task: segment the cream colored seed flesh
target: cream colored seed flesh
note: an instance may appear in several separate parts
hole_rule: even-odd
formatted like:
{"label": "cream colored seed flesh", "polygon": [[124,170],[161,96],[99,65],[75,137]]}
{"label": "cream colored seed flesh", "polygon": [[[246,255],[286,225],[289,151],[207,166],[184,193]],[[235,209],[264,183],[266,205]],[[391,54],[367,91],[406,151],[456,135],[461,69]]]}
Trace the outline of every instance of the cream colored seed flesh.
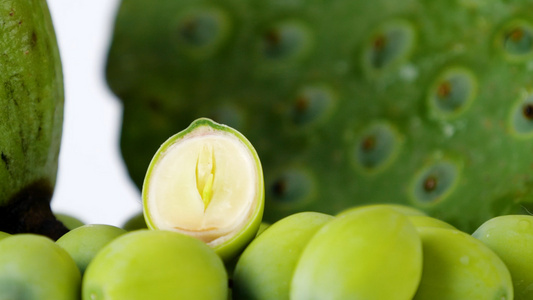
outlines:
{"label": "cream colored seed flesh", "polygon": [[162,153],[159,160],[152,170],[148,191],[150,217],[155,226],[160,229],[175,230],[194,236],[213,245],[218,244],[229,238],[243,227],[255,207],[257,171],[254,158],[244,143],[230,134],[220,135],[205,134],[186,138],[171,146]]}

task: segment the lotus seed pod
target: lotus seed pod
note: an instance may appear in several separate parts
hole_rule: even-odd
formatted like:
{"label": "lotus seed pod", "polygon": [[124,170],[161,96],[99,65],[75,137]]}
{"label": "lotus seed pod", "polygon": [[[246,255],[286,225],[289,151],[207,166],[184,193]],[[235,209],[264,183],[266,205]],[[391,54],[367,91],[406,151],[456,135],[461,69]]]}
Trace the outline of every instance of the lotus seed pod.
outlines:
{"label": "lotus seed pod", "polygon": [[508,215],[494,218],[487,221],[478,228],[472,235],[483,243],[497,254],[502,260],[510,271],[513,283],[514,295],[514,300],[524,300],[533,298],[533,292],[530,287],[533,283],[533,216],[527,215]]}
{"label": "lotus seed pod", "polygon": [[290,299],[369,299],[411,299],[415,293],[422,273],[422,247],[420,238],[415,228],[406,216],[389,208],[381,207],[363,207],[338,216],[319,229],[306,245],[296,265],[291,284]]}
{"label": "lotus seed pod", "polygon": [[53,26],[46,1],[38,0],[5,0],[0,7],[0,47],[2,51],[0,62],[0,150],[0,230],[10,233],[32,232],[49,236],[55,240],[68,230],[55,219],[49,207],[55,185],[58,165],[58,158],[62,132],[64,95],[62,71],[58,48]]}
{"label": "lotus seed pod", "polygon": [[207,243],[227,262],[240,253],[245,246],[255,237],[262,220],[264,201],[264,187],[261,163],[252,145],[242,134],[230,127],[216,123],[206,118],[200,118],[184,130],[167,139],[156,153],[148,169],[142,192],[145,221],[150,229],[172,230],[193,236]]}
{"label": "lotus seed pod", "polygon": [[57,244],[67,251],[74,260],[82,275],[94,257],[103,247],[116,238],[128,231],[114,226],[102,224],[88,224],[74,229],[68,232],[56,241]]}
{"label": "lotus seed pod", "polygon": [[114,240],[103,248],[96,256],[88,267],[83,278],[82,300],[118,300],[122,299],[135,300],[155,299],[162,300],[178,299],[191,300],[226,300],[228,293],[228,282],[226,272],[222,261],[211,248],[197,239],[180,233],[162,230],[137,230],[121,236]]}
{"label": "lotus seed pod", "polygon": [[121,1],[107,62],[107,82],[124,106],[121,146],[123,157],[133,180],[140,187],[151,158],[163,139],[200,117],[208,117],[239,130],[253,143],[263,161],[266,193],[265,221],[272,222],[299,211],[318,211],[334,215],[347,208],[362,204],[392,202],[413,206],[464,231],[472,232],[486,220],[497,215],[521,212],[532,204],[531,166],[533,162],[533,89],[530,82],[533,53],[533,21],[522,12],[533,10],[533,1],[415,0],[247,1],[231,0],[211,1],[153,0],[148,6],[144,0]]}
{"label": "lotus seed pod", "polygon": [[334,217],[322,213],[310,212],[303,212],[286,217],[267,228],[262,234],[252,241],[240,256],[233,274],[233,299],[271,299],[288,300],[290,295],[290,285],[297,262],[303,250],[313,235],[325,224]]}
{"label": "lotus seed pod", "polygon": [[431,227],[418,228],[423,243],[423,266],[422,277],[414,300],[430,299],[441,300],[474,299],[497,299],[508,300],[513,299],[513,287],[510,272],[502,261],[495,253],[482,243],[468,234],[457,230]]}
{"label": "lotus seed pod", "polygon": [[81,275],[75,263],[68,253],[48,238],[40,235],[30,234],[17,234],[3,239],[0,243],[0,299],[10,299],[39,300],[43,299],[66,300],[78,300],[80,295]]}

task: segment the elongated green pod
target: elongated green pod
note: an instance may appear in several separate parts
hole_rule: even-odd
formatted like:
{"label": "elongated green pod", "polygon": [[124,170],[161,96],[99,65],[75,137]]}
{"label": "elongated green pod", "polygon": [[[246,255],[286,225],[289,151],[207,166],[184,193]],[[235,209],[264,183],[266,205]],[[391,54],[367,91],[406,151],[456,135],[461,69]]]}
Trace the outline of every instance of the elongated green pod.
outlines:
{"label": "elongated green pod", "polygon": [[56,220],[50,210],[50,203],[55,185],[58,166],[58,158],[62,132],[64,95],[62,68],[54,29],[46,0],[9,0],[0,2],[0,108],[0,185],[0,230],[12,233],[25,232],[39,233],[58,239],[67,229]]}

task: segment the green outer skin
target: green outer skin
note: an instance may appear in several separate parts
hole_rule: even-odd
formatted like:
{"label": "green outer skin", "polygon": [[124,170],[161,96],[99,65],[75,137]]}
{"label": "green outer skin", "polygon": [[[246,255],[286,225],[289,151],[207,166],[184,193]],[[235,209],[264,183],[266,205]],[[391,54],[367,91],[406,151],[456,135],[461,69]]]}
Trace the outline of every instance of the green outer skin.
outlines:
{"label": "green outer skin", "polygon": [[266,222],[261,222],[261,223],[256,234],[256,238],[258,236],[266,230],[271,224]]}
{"label": "green outer skin", "polygon": [[426,216],[426,214],[422,211],[418,209],[409,206],[397,204],[369,204],[371,205],[367,205],[352,207],[347,209],[340,212],[337,216],[342,216],[342,215],[351,213],[353,211],[358,210],[362,208],[384,208],[393,210],[406,216]]}
{"label": "green outer skin", "polygon": [[226,271],[220,258],[204,243],[189,236],[174,232],[159,230],[138,230],[124,234],[104,247],[97,255],[87,269],[83,279],[82,300],[116,300],[120,299],[137,300],[155,299],[162,300],[188,299],[195,300],[226,300],[228,292]]}
{"label": "green outer skin", "polygon": [[[63,78],[62,69],[56,37],[46,1],[40,0],[2,0],[0,4],[0,46],[2,50],[0,58],[0,153],[0,219],[5,220],[11,214],[17,214],[6,222],[23,224],[6,224],[0,221],[0,230],[7,230],[10,226],[19,228],[9,228],[12,232],[30,230],[39,231],[39,224],[34,228],[25,228],[25,222],[33,222],[48,208],[56,181],[59,151],[62,133],[64,96]],[[17,207],[21,207],[22,212],[15,212]],[[43,202],[38,205],[33,204],[37,202]],[[54,216],[48,216],[52,221]]]}
{"label": "green outer skin", "polygon": [[424,258],[422,276],[418,290],[413,300],[423,300],[427,299],[442,300],[473,299],[488,299],[509,300],[513,299],[513,287],[509,270],[497,255],[480,241],[461,231],[442,228],[427,227],[418,229],[422,240]]}
{"label": "green outer skin", "polygon": [[143,212],[142,211],[140,212],[135,214],[126,220],[122,226],[122,228],[126,230],[127,231],[131,231],[141,229],[147,229],[147,227],[144,216]]}
{"label": "green outer skin", "polygon": [[483,243],[500,257],[510,271],[513,282],[515,300],[525,300],[533,298],[533,290],[530,288],[533,283],[533,216],[527,215],[510,215],[493,218],[487,221],[478,228],[472,235]]}
{"label": "green outer skin", "polygon": [[[531,78],[531,55],[518,59],[508,55],[502,46],[501,38],[505,24],[517,18],[532,22],[533,1],[423,0],[339,0],[325,1],[195,0],[123,0],[117,14],[106,70],[109,86],[125,105],[121,141],[122,153],[132,179],[140,188],[150,159],[161,142],[199,117],[207,116],[236,128],[253,143],[263,163],[266,191],[265,221],[272,222],[298,211],[318,211],[333,214],[357,204],[393,202],[412,205],[467,232],[472,232],[487,219],[497,215],[519,212],[533,202],[532,166],[533,135],[519,136],[511,126],[512,110],[521,96],[533,90]],[[177,42],[179,16],[190,9],[217,8],[227,16],[227,38],[212,48],[209,56],[193,56]],[[382,70],[369,70],[363,55],[365,47],[372,44],[372,35],[382,25],[396,20],[413,25],[414,41],[403,58]],[[307,53],[298,60],[279,61],[262,57],[258,50],[259,42],[271,25],[286,20],[300,21],[309,31],[312,40]],[[397,133],[396,148],[389,162],[374,172],[363,172],[354,159],[354,151],[359,135],[368,125],[385,121]],[[447,116],[428,104],[428,94],[443,71],[465,69],[473,73],[474,98],[458,113]],[[425,204],[412,195],[413,181],[422,167],[441,158],[449,159],[457,165],[458,173],[449,190],[439,201]],[[328,86],[334,97],[332,108],[314,123],[303,126],[294,123],[290,117],[297,91],[302,87],[315,84]],[[270,190],[280,171],[300,169],[311,178],[311,191],[307,197],[280,201]]]}
{"label": "green outer skin", "polygon": [[450,224],[438,219],[427,216],[412,215],[408,216],[407,216],[411,223],[417,228],[434,227],[443,228],[455,230],[456,228],[454,227]]}
{"label": "green outer skin", "polygon": [[69,214],[59,213],[54,213],[55,216],[57,220],[63,223],[67,228],[67,229],[72,230],[81,226],[85,225],[85,223],[76,217],[73,216]]}
{"label": "green outer skin", "polygon": [[88,224],[74,229],[68,232],[56,241],[57,244],[67,251],[74,260],[82,275],[94,257],[103,247],[116,238],[123,234],[127,233],[127,231],[121,228],[110,225],[102,224]]}
{"label": "green outer skin", "polygon": [[289,299],[291,279],[298,260],[307,243],[318,230],[328,222],[334,218],[333,216],[315,212],[300,212],[287,217],[271,225],[260,235],[251,242],[241,255],[234,270],[232,295],[234,300],[243,299],[275,299],[280,300]]}
{"label": "green outer skin", "polygon": [[386,299],[390,300],[411,299],[415,293],[422,273],[422,244],[416,229],[404,215],[389,208],[381,207],[364,207],[337,217],[326,224],[312,237],[305,247],[297,263],[291,283],[290,299],[296,300],[331,299],[356,299],[379,300]]}
{"label": "green outer skin", "polygon": [[43,299],[66,300],[79,300],[81,284],[81,275],[75,263],[67,252],[48,238],[40,235],[30,234],[17,234],[4,239],[0,243],[0,299],[39,300]]}
{"label": "green outer skin", "polygon": [[256,189],[257,193],[256,206],[247,223],[241,230],[241,231],[229,239],[220,244],[213,246],[214,250],[225,262],[229,262],[241,252],[255,236],[261,224],[264,208],[264,184],[263,173],[260,160],[252,144],[239,132],[232,128],[212,121],[206,118],[200,118],[191,123],[189,127],[167,139],[160,147],[154,156],[147,171],[142,191],[143,209],[146,223],[149,229],[158,229],[151,220],[148,208],[148,183],[153,166],[156,164],[160,156],[167,148],[185,138],[190,134],[192,134],[197,130],[202,130],[202,127],[207,127],[215,132],[222,131],[232,134],[241,140],[247,147],[254,159],[257,173]]}
{"label": "green outer skin", "polygon": [[0,46],[3,54],[0,59],[0,79],[3,83],[0,87],[0,121],[0,149],[2,156],[0,163],[0,203],[5,203],[18,192],[34,182],[44,180],[52,187],[55,183],[58,164],[58,156],[62,131],[64,94],[61,64],[55,36],[46,1],[38,0],[23,1],[13,0],[0,3],[0,14],[2,22],[0,33]]}
{"label": "green outer skin", "polygon": [[9,234],[4,232],[0,232],[0,240],[1,240],[10,236],[12,235]]}

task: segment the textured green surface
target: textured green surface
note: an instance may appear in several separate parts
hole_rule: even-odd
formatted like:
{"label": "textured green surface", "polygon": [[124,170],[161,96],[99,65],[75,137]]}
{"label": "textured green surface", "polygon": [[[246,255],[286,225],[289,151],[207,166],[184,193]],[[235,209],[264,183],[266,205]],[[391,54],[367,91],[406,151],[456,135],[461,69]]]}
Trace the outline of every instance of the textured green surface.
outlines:
{"label": "textured green surface", "polygon": [[[38,223],[47,207],[55,185],[58,165],[58,157],[62,131],[64,91],[61,64],[54,30],[46,1],[42,0],[1,0],[0,5],[0,178],[0,227],[4,230],[11,225],[20,222],[13,231],[36,231],[40,225],[28,229],[27,223]],[[34,202],[43,202],[38,209]],[[34,216],[29,212],[32,206]]]}
{"label": "textured green surface", "polygon": [[333,214],[355,204],[389,202],[412,205],[463,230],[472,231],[492,216],[523,211],[533,200],[533,16],[533,1],[419,0],[396,1],[390,0],[273,1],[243,0],[204,1],[164,0],[123,0],[118,13],[107,65],[107,79],[112,90],[125,103],[121,143],[123,156],[133,179],[140,188],[152,155],[168,137],[185,128],[197,117],[208,117],[236,128],[250,140],[258,152],[264,167],[266,186],[265,220],[271,222],[296,211],[315,210]]}
{"label": "textured green surface", "polygon": [[0,89],[0,128],[1,152],[0,173],[1,182],[0,189],[0,203],[4,203],[6,198],[10,197],[30,183],[44,178],[52,185],[55,181],[63,115],[63,91],[61,67],[52,24],[45,1],[35,0],[31,1],[0,1],[0,8],[0,78],[1,82]]}

